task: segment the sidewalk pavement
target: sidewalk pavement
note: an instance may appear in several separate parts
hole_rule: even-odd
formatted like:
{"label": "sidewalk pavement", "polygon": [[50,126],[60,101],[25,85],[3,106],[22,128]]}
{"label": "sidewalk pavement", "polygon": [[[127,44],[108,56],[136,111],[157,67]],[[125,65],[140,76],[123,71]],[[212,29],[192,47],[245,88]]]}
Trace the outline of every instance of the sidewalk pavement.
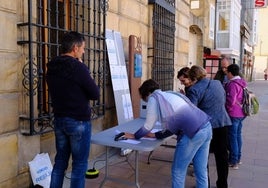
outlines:
{"label": "sidewalk pavement", "polygon": [[[247,117],[244,121],[244,126],[242,132],[243,137],[242,162],[238,170],[229,169],[229,176],[228,180],[229,184],[229,188],[263,188],[267,187],[268,181],[268,110],[268,81],[258,80],[248,84],[249,89],[255,92],[260,102],[260,110],[258,114],[251,117]],[[151,164],[147,164],[147,158],[149,153],[143,151],[139,156],[139,182],[141,188],[164,188],[171,187],[171,162],[167,162],[155,160],[151,160]],[[129,164],[135,165],[134,154],[133,152],[126,157],[119,156],[121,150],[113,149],[113,155],[110,160],[109,173],[112,177],[117,177],[134,182],[135,175],[133,169]],[[94,179],[86,179],[86,188],[98,188],[104,177],[105,172],[104,165],[104,156],[101,156],[95,160],[90,162],[90,169],[95,161],[95,167],[100,170],[100,174],[98,178]],[[168,160],[172,160],[174,148],[160,147],[153,152],[153,158],[158,158]],[[211,188],[216,188],[216,179],[217,177],[215,165],[214,155],[210,153],[209,162],[209,171]],[[189,167],[186,179],[185,188],[195,188],[195,180],[192,167]],[[136,187],[119,183],[117,182],[107,181],[102,188],[121,188]],[[175,144],[177,140],[173,139],[170,139],[168,144]],[[69,179],[65,179],[66,188],[68,187]]]}

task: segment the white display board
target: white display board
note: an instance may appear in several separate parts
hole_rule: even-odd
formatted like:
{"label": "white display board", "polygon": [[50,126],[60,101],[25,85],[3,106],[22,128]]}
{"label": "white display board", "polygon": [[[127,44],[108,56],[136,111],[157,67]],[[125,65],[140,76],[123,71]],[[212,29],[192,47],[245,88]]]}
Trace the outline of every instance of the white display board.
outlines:
{"label": "white display board", "polygon": [[130,93],[129,84],[126,66],[123,48],[123,44],[122,40],[121,35],[119,32],[107,29],[106,32],[106,43],[108,54],[109,63],[112,83],[112,85],[114,93],[116,109],[117,114],[118,124],[121,124],[131,120],[133,120],[133,111]]}

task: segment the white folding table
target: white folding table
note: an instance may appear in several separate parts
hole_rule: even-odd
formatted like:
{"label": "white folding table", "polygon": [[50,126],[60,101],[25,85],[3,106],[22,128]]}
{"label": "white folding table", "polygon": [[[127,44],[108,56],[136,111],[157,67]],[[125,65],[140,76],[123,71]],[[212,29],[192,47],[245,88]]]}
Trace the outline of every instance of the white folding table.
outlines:
{"label": "white folding table", "polygon": [[120,182],[129,184],[131,182],[128,182],[118,179],[111,177],[109,177],[109,172],[108,168],[109,164],[109,147],[123,148],[127,148],[133,150],[135,153],[135,181],[134,185],[138,188],[140,188],[138,176],[139,176],[139,171],[138,167],[139,159],[139,152],[150,152],[154,150],[171,137],[161,140],[155,140],[139,139],[140,143],[136,144],[128,143],[120,141],[114,141],[114,138],[118,131],[122,132],[126,132],[135,133],[140,127],[144,125],[145,119],[141,118],[137,118],[137,119],[132,120],[123,124],[113,127],[92,135],[91,139],[91,143],[99,145],[102,145],[106,147],[105,168],[105,176],[102,182],[101,183],[100,187],[102,187],[107,180]]}

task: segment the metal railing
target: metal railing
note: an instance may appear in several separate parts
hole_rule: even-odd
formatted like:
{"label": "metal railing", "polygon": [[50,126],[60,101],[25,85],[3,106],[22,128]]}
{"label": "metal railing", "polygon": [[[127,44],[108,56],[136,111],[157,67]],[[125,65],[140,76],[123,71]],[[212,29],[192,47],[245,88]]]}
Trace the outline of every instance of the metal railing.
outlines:
{"label": "metal railing", "polygon": [[20,125],[22,134],[29,135],[42,134],[53,130],[53,115],[50,98],[48,93],[48,89],[45,81],[46,69],[46,64],[54,57],[60,54],[60,46],[59,42],[64,32],[72,30],[84,34],[86,41],[86,46],[85,53],[83,57],[84,62],[88,67],[91,75],[97,84],[101,89],[101,95],[98,101],[91,102],[92,119],[97,118],[104,115],[105,110],[104,105],[104,91],[107,61],[106,56],[105,38],[106,22],[106,14],[108,7],[108,0],[93,1],[69,0],[50,0],[46,1],[40,0],[28,0],[28,7],[25,8],[26,15],[23,19],[28,21],[18,24],[18,31],[20,38],[17,43],[21,46],[21,50],[24,56],[25,60],[22,70],[22,84],[23,88],[22,101],[22,105],[20,115]]}
{"label": "metal railing", "polygon": [[173,90],[174,74],[174,56],[175,34],[175,1],[170,0],[168,1],[150,1],[151,4],[153,4],[153,47],[148,48],[148,53],[153,55],[148,57],[152,63],[152,78],[159,83],[162,90]]}

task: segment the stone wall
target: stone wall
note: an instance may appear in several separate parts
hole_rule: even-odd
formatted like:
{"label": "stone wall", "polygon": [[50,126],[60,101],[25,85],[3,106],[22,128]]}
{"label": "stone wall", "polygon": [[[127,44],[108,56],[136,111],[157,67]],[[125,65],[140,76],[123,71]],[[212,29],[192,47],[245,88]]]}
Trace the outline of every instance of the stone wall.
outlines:
{"label": "stone wall", "polygon": [[16,187],[16,181],[14,181],[18,175],[19,170],[18,151],[19,151],[18,144],[18,120],[19,92],[18,87],[19,80],[17,72],[18,72],[19,66],[18,60],[19,56],[17,53],[17,30],[16,26],[17,22],[17,8],[16,4],[12,1],[1,1],[0,8],[0,34],[1,38],[0,49],[0,116],[0,146],[1,150],[0,155],[0,164],[1,168],[0,173],[0,187]]}

